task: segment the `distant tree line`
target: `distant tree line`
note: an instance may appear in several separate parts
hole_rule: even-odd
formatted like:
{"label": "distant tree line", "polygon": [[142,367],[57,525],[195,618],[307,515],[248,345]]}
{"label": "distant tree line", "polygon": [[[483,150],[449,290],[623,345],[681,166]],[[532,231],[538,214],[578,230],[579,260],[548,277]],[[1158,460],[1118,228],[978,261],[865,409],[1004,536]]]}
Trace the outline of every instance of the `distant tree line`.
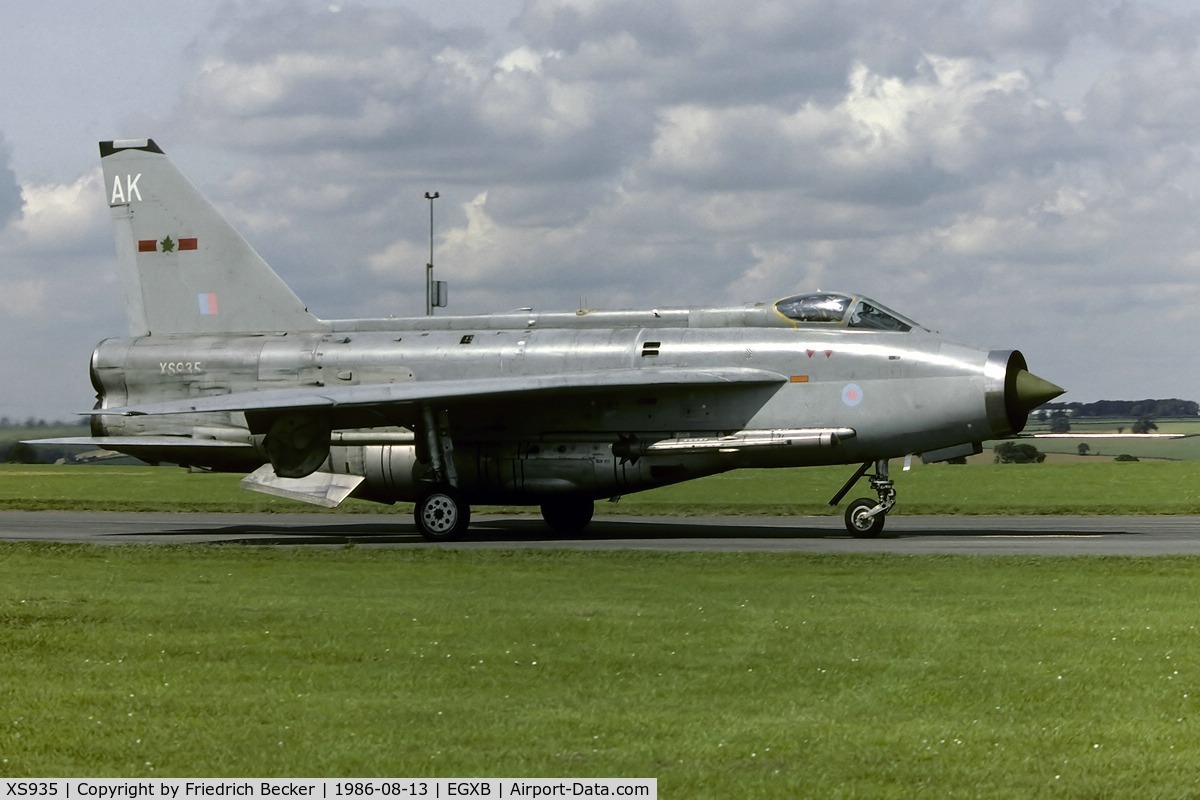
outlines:
{"label": "distant tree line", "polygon": [[43,446],[34,447],[23,443],[20,439],[29,438],[44,438],[48,436],[68,436],[85,435],[89,424],[86,418],[78,418],[67,421],[48,421],[31,417],[24,420],[17,420],[7,417],[0,417],[0,463],[49,463],[78,451],[78,448]]}
{"label": "distant tree line", "polygon": [[1089,403],[1069,402],[1056,402],[1046,404],[1038,409],[1048,417],[1057,412],[1066,412],[1076,418],[1087,417],[1163,418],[1195,417],[1200,415],[1200,402],[1177,399],[1146,399],[1136,401],[1104,400]]}
{"label": "distant tree line", "polygon": [[32,417],[21,420],[14,419],[7,416],[0,416],[0,430],[7,429],[16,429],[21,430],[66,427],[86,426],[88,422],[84,417],[78,417],[65,421],[53,421]]}

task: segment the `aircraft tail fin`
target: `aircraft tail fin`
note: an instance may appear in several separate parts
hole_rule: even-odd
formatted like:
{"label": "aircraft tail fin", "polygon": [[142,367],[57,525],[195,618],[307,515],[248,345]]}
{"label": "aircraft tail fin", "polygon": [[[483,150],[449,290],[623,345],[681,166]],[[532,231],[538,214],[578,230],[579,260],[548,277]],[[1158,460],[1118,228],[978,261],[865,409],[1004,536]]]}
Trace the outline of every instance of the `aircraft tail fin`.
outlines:
{"label": "aircraft tail fin", "polygon": [[272,269],[172,163],[152,139],[100,142],[100,149],[105,185],[116,234],[117,251],[131,336],[176,333],[288,331],[320,329],[321,323]]}

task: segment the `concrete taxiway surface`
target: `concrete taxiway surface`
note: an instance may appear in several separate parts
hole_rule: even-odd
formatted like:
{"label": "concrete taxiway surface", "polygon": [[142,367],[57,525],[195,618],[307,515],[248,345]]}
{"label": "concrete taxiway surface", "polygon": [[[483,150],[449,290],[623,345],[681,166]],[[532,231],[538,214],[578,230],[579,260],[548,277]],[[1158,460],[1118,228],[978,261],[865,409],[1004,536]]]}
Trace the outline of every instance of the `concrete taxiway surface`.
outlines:
{"label": "concrete taxiway surface", "polygon": [[1092,555],[1150,556],[1200,554],[1200,516],[893,516],[881,539],[854,539],[846,533],[840,517],[597,517],[584,536],[555,537],[537,517],[477,516],[465,541],[433,545],[423,542],[409,516],[397,515],[238,514],[174,513],[36,512],[0,511],[0,541],[25,541],[98,543],[225,544],[313,546],[345,545],[407,547],[623,549],[693,551],[835,552],[850,553]]}

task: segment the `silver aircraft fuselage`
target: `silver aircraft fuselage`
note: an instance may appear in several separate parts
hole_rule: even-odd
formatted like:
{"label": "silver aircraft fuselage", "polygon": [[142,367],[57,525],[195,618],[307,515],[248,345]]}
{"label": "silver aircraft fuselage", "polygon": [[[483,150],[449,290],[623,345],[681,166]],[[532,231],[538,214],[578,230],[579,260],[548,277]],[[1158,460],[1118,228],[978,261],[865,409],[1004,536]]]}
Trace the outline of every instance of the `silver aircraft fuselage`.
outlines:
{"label": "silver aircraft fuselage", "polygon": [[576,532],[590,521],[595,500],[738,468],[861,464],[833,504],[874,464],[870,481],[878,499],[852,501],[845,518],[855,535],[877,535],[896,498],[887,460],[915,453],[932,462],[979,452],[983,441],[1020,432],[1030,411],[1063,391],[1030,373],[1017,350],[982,350],[951,343],[867,297],[819,291],[743,307],[537,313],[331,321],[318,319],[170,161],[153,139],[101,142],[100,154],[125,297],[130,337],[103,341],[92,355],[91,376],[98,395],[91,437],[71,440],[159,462],[249,472],[244,487],[331,507],[352,496],[384,502],[413,501],[417,526],[428,539],[451,538],[465,531],[473,502],[538,504],[551,528]]}
{"label": "silver aircraft fuselage", "polygon": [[[849,328],[841,325],[791,323],[769,304],[743,308],[331,321],[327,332],[156,336],[106,340],[95,351],[91,367],[103,409],[272,390],[373,387],[423,381],[478,381],[524,379],[533,388],[540,379],[571,373],[749,371],[779,376],[753,385],[649,383],[615,392],[586,386],[494,397],[482,405],[469,396],[444,402],[453,431],[454,459],[463,493],[476,502],[539,503],[549,494],[569,493],[601,498],[736,468],[856,463],[968,447],[1021,430],[1027,413],[1014,385],[1025,360],[1015,351],[985,351],[953,344],[915,326],[906,331]],[[414,501],[421,488],[420,461],[412,432],[422,425],[416,404],[360,408],[350,394],[320,413],[329,415],[331,430],[357,435],[332,437],[329,469],[334,472],[364,470],[373,496]],[[263,412],[252,410],[95,417],[99,436],[169,435],[257,444],[247,419]],[[212,450],[185,454],[164,445],[160,459],[216,467],[243,467],[265,455],[259,440],[254,452]]]}

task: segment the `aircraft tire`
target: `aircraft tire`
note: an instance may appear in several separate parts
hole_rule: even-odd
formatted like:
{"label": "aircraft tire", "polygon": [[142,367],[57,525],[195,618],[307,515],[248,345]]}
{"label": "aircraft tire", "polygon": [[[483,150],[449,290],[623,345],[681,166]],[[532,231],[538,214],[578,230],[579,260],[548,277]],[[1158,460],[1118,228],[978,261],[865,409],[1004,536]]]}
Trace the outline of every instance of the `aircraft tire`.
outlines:
{"label": "aircraft tire", "polygon": [[430,542],[456,540],[464,535],[468,527],[470,519],[470,506],[464,501],[460,492],[453,487],[446,485],[433,485],[423,491],[414,507],[414,516],[417,527],[423,538]]}
{"label": "aircraft tire", "polygon": [[860,498],[853,501],[848,507],[845,513],[844,518],[847,529],[855,538],[877,538],[883,530],[886,516],[885,514],[878,514],[872,518],[864,517],[863,513],[879,504],[875,501],[864,498]]}
{"label": "aircraft tire", "polygon": [[549,500],[540,506],[541,514],[544,520],[555,534],[572,534],[581,532],[588,526],[592,519],[594,512],[594,502],[586,497],[574,497],[568,496]]}

